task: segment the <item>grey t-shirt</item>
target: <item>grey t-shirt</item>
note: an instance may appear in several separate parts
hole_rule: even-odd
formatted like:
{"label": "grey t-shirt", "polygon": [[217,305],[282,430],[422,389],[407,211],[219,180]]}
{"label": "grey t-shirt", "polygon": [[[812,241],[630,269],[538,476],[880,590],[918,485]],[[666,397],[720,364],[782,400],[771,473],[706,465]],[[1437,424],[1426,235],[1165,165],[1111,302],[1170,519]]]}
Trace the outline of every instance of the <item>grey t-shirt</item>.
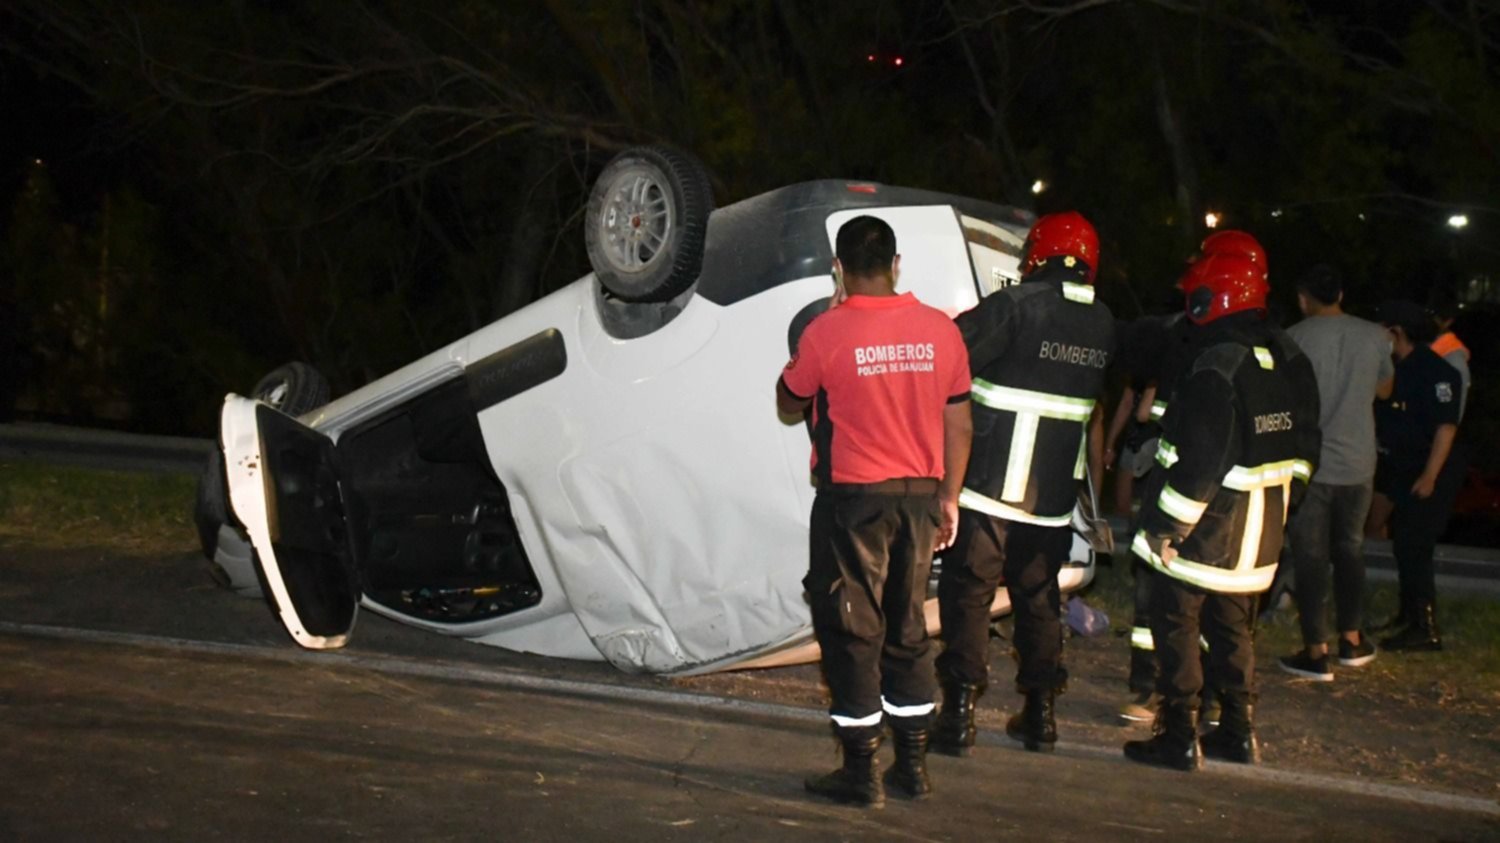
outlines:
{"label": "grey t-shirt", "polygon": [[1376,446],[1373,407],[1377,385],[1394,374],[1389,337],[1384,329],[1368,321],[1345,314],[1308,317],[1289,328],[1287,332],[1312,362],[1320,397],[1322,442],[1321,455],[1313,478],[1314,482],[1338,485],[1360,484],[1373,479],[1376,461]]}

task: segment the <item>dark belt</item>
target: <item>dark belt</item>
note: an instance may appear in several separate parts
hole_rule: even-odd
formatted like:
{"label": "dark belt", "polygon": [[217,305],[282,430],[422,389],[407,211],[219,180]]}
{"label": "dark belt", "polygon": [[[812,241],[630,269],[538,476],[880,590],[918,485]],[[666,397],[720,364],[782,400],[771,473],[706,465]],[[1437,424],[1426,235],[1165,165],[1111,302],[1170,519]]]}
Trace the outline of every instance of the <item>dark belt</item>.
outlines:
{"label": "dark belt", "polygon": [[936,494],[939,488],[939,480],[932,478],[899,478],[874,483],[862,484],[840,483],[821,483],[817,486],[819,493],[844,494],[925,495]]}

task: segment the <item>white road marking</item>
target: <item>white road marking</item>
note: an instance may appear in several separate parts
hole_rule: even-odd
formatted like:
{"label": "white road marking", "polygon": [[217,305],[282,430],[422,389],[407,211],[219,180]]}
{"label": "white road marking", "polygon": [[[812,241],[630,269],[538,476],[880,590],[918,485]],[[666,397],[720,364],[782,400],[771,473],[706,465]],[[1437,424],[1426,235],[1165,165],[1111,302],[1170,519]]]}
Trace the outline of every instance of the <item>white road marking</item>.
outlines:
{"label": "white road marking", "polygon": [[[702,710],[730,711],[806,723],[827,723],[827,712],[796,706],[734,699],[685,691],[657,689],[540,676],[513,669],[424,661],[401,657],[359,654],[345,651],[311,651],[278,646],[235,644],[149,635],[0,621],[0,634],[139,647],[202,654],[238,656],[286,663],[340,666],[396,675],[467,681],[491,686],[599,699],[619,700]],[[1355,795],[1442,809],[1500,816],[1500,804],[1493,800],[1398,785],[1384,784],[1337,776],[1209,760],[1206,773],[1278,785]],[[1118,748],[1066,743],[1059,743],[1055,755],[1125,762]],[[978,741],[988,747],[1016,749],[1014,742],[1000,734],[982,730]]]}

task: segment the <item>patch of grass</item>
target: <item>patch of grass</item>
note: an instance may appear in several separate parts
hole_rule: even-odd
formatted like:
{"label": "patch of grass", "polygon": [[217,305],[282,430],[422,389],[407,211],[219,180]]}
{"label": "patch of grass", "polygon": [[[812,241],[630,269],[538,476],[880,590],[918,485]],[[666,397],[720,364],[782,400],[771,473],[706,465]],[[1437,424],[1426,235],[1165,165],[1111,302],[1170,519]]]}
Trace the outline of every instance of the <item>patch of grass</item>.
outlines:
{"label": "patch of grass", "polygon": [[[1438,619],[1445,649],[1440,653],[1380,654],[1376,662],[1396,683],[1416,691],[1500,705],[1500,601],[1480,598],[1464,598],[1439,594]],[[1133,581],[1129,558],[1118,554],[1112,566],[1099,566],[1086,595],[1089,604],[1108,613],[1113,630],[1128,629],[1133,619]],[[1257,627],[1257,668],[1262,671],[1277,669],[1271,659],[1294,652],[1303,646],[1296,608],[1274,612]],[[1370,592],[1367,624],[1379,623],[1394,613],[1398,601],[1395,583],[1373,583]]]}
{"label": "patch of grass", "polygon": [[176,553],[196,547],[196,537],[191,517],[197,479],[189,475],[115,472],[23,462],[0,462],[0,539],[46,549],[109,548],[132,554]]}

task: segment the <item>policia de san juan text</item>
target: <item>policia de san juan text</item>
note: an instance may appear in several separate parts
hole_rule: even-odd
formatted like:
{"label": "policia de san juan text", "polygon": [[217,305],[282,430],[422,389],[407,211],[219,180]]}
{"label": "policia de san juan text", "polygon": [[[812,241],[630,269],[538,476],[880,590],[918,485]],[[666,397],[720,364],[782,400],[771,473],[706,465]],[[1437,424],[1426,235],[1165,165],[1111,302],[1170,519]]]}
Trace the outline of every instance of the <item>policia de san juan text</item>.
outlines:
{"label": "policia de san juan text", "polygon": [[[1130,760],[1183,770],[1200,769],[1203,754],[1241,763],[1256,763],[1259,756],[1252,725],[1253,645],[1251,634],[1256,596],[1271,584],[1282,545],[1284,522],[1294,494],[1304,493],[1320,449],[1318,392],[1312,365],[1287,336],[1266,322],[1267,283],[1264,268],[1241,254],[1207,254],[1191,265],[1181,284],[1191,325],[1190,363],[1174,385],[1162,423],[1157,457],[1165,470],[1154,473],[1143,491],[1141,521],[1131,550],[1152,567],[1151,626],[1160,669],[1158,689],[1162,697],[1152,739],[1126,742],[1124,752]],[[1199,739],[1197,717],[1203,677],[1199,654],[1200,624],[1223,702],[1220,726]]]}
{"label": "policia de san juan text", "polygon": [[958,330],[945,314],[894,290],[900,262],[893,230],[877,217],[860,216],[845,223],[836,235],[834,271],[838,287],[828,310],[807,326],[777,384],[778,407],[790,416],[812,406],[816,495],[811,514],[809,571],[804,581],[831,701],[830,715],[844,755],[841,768],[805,782],[809,791],[841,802],[882,805],[885,794],[876,757],[887,715],[895,740],[896,762],[884,782],[903,795],[919,799],[931,791],[925,759],[936,682],[923,609],[934,547],[950,543],[956,525],[958,492],[971,437],[968,357]]}
{"label": "policia de san juan text", "polygon": [[1072,545],[1071,517],[1085,470],[1087,433],[1115,346],[1115,326],[1109,310],[1093,296],[1099,243],[1093,227],[1078,213],[1042,216],[1028,234],[1021,261],[1022,283],[991,294],[956,320],[970,354],[975,435],[960,501],[959,531],[940,576],[939,595],[944,651],[936,660],[944,698],[934,737],[935,750],[965,756],[975,741],[974,705],[987,683],[990,608],[1002,573],[1015,615],[1014,642],[1021,661],[1016,684],[1025,698],[1024,708],[1007,724],[1007,733],[1033,751],[1051,748],[1057,740],[1052,701],[1067,677],[1063,669],[1058,573]]}

